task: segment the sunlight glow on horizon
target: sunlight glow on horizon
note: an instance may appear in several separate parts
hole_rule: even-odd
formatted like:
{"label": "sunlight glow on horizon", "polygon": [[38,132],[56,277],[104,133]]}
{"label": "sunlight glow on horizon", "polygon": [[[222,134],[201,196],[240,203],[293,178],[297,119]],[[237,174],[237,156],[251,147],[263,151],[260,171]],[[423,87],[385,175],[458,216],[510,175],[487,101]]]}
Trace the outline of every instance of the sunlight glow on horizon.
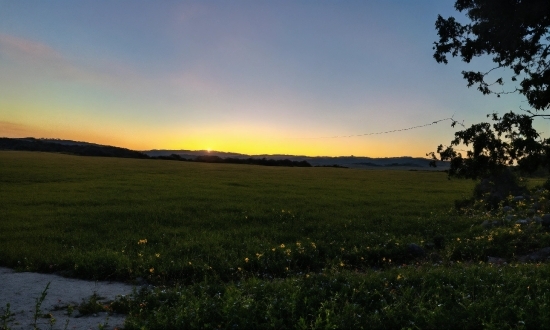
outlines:
{"label": "sunlight glow on horizon", "polygon": [[484,115],[496,111],[503,112],[517,107],[522,100],[514,94],[497,99],[467,88],[460,73],[465,65],[457,60],[447,65],[437,64],[432,57],[432,44],[436,37],[434,24],[437,14],[455,15],[452,0],[361,2],[324,2],[282,1],[275,3],[245,2],[164,2],[159,4],[60,0],[54,3],[32,1],[4,2],[0,1],[0,137],[56,138],[89,142],[138,150],[207,150],[248,154],[277,154],[319,156],[357,156],[380,157],[405,156],[421,157],[452,139],[454,131],[445,123],[404,132],[357,137],[326,138],[389,131],[425,124],[456,114],[456,118],[471,123],[485,120]]}

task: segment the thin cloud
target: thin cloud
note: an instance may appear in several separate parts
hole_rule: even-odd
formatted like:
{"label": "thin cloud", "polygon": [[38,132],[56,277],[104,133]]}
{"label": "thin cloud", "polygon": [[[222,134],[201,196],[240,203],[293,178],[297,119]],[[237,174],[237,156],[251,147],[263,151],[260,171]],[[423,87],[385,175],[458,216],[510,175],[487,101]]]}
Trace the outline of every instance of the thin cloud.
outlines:
{"label": "thin cloud", "polygon": [[64,81],[69,81],[99,85],[110,89],[115,88],[139,87],[144,88],[144,79],[124,64],[114,62],[110,63],[103,62],[93,66],[79,64],[77,59],[71,59],[49,45],[40,42],[5,34],[0,34],[0,56],[5,56],[12,62],[14,67],[10,68],[10,72],[21,73],[17,75],[20,76],[26,74],[34,79],[41,77],[48,79],[52,78]]}
{"label": "thin cloud", "polygon": [[31,125],[17,123],[6,121],[0,121],[0,137],[18,138],[23,137],[38,136],[45,135],[46,131],[38,128]]}

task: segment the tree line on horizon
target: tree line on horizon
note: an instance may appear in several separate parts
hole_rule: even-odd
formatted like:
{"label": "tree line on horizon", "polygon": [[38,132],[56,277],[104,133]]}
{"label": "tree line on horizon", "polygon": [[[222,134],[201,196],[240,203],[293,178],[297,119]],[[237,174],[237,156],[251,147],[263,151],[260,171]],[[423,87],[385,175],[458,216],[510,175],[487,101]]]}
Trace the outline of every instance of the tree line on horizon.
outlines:
{"label": "tree line on horizon", "polygon": [[74,144],[68,144],[53,142],[50,140],[46,141],[42,139],[30,138],[16,139],[18,138],[0,138],[0,150],[33,151],[61,153],[84,156],[110,157],[167,160],[186,161],[212,163],[225,163],[271,166],[300,167],[312,167],[312,165],[306,161],[294,161],[287,159],[246,158],[222,158],[218,156],[206,155],[197,157],[193,159],[184,158],[179,155],[175,154],[168,156],[161,156],[151,157],[144,153],[137,151],[118,147],[97,145],[88,143]]}

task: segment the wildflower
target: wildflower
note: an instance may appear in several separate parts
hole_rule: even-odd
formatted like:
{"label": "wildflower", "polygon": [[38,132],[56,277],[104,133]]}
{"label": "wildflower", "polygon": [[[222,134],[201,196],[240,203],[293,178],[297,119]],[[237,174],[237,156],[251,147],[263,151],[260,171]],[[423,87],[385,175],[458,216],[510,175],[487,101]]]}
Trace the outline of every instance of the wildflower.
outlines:
{"label": "wildflower", "polygon": [[272,251],[275,251],[276,249],[277,248],[272,248]]}
{"label": "wildflower", "polygon": [[247,264],[249,260],[249,259],[247,256],[245,259],[244,259]]}
{"label": "wildflower", "polygon": [[286,245],[282,244],[281,243],[280,248],[285,248],[285,246]]}
{"label": "wildflower", "polygon": [[141,239],[138,241],[138,245],[145,244],[147,243],[147,239]]}
{"label": "wildflower", "polygon": [[236,268],[239,270],[237,271],[241,271],[241,267]]}
{"label": "wildflower", "polygon": [[161,256],[159,255],[161,254],[157,253],[154,255],[158,258]]}
{"label": "wildflower", "polygon": [[344,267],[344,263],[342,262],[340,262],[340,266],[343,267]]}
{"label": "wildflower", "polygon": [[193,264],[189,261],[188,264],[191,265]]}
{"label": "wildflower", "polygon": [[151,268],[149,269],[150,273],[154,273],[154,268]]}
{"label": "wildflower", "polygon": [[401,280],[403,277],[400,273],[399,275],[398,273],[397,280]]}

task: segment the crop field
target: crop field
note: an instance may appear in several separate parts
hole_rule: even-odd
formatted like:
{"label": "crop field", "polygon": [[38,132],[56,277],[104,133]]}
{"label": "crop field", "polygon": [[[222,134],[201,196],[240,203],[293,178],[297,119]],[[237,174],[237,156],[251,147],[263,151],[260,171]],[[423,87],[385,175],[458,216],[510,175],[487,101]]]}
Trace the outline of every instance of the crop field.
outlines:
{"label": "crop field", "polygon": [[[524,226],[510,224],[488,228],[481,226],[482,221],[502,218],[503,213],[474,210],[465,214],[454,211],[454,200],[470,197],[475,182],[447,178],[446,173],[430,171],[362,170],[330,168],[295,168],[132,159],[84,157],[49,153],[0,151],[0,265],[22,270],[59,273],[69,277],[151,283],[156,288],[137,292],[133,296],[113,303],[112,310],[127,313],[126,329],[199,328],[247,329],[342,328],[527,328],[550,327],[550,267],[544,263],[517,263],[515,257],[550,245],[550,236],[546,229],[535,223]],[[506,264],[487,264],[489,256],[509,259]],[[528,211],[529,205],[517,205],[517,217]],[[410,243],[422,248],[422,254],[411,251]],[[541,200],[549,192],[540,190]],[[543,183],[531,180],[532,187]]]}

